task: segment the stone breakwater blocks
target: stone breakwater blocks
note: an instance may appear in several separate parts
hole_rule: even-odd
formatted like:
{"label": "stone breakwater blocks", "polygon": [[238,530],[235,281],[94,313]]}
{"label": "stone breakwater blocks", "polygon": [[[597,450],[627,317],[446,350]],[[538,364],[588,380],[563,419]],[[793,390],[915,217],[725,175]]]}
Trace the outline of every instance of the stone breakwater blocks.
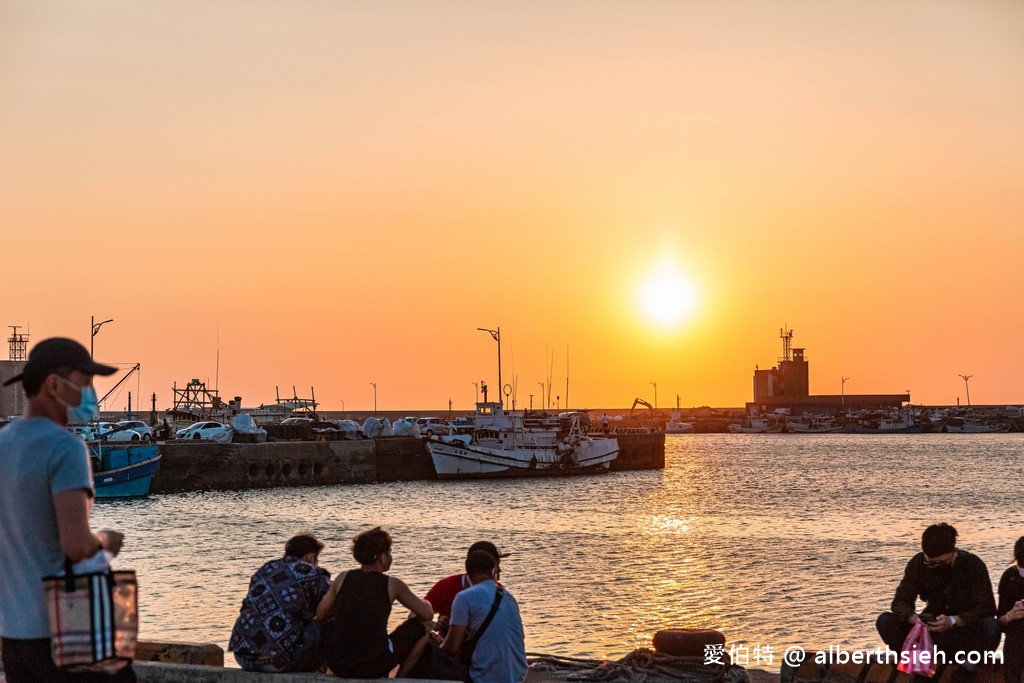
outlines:
{"label": "stone breakwater blocks", "polygon": [[220,667],[224,667],[224,650],[215,644],[209,643],[175,643],[140,641],[137,647],[136,661],[147,661]]}
{"label": "stone breakwater blocks", "polygon": [[[819,664],[814,661],[814,650],[808,650],[806,660],[797,668],[783,662],[780,672],[780,683],[918,683],[923,680],[933,683],[958,683],[961,678],[956,674],[960,668],[957,664],[938,665],[935,676],[929,679],[900,672],[895,664],[878,663],[870,664],[847,663],[843,664]],[[971,678],[971,683],[1003,683],[1002,665],[996,664],[978,665],[976,675]]]}

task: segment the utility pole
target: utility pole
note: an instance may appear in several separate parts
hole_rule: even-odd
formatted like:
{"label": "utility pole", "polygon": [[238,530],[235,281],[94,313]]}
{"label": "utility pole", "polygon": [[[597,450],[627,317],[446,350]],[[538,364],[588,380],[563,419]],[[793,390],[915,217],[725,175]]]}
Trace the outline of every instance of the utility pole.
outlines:
{"label": "utility pole", "polygon": [[974,375],[967,375],[961,374],[960,377],[964,380],[968,407],[968,410],[970,410],[971,404],[969,392],[969,379]]}

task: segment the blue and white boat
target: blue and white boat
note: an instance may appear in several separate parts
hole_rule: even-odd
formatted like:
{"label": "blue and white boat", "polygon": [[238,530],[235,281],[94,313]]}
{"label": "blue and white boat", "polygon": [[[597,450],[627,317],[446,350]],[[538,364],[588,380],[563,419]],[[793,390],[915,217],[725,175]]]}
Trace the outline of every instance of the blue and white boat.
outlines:
{"label": "blue and white boat", "polygon": [[161,457],[156,444],[129,445],[88,442],[93,471],[93,482],[96,498],[119,498],[144,497],[148,495],[154,476],[158,470]]}

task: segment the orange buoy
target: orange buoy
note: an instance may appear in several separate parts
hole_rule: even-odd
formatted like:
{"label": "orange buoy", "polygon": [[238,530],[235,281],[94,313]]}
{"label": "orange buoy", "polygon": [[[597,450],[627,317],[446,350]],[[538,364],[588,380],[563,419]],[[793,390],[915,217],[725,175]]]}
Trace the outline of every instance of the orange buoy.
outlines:
{"label": "orange buoy", "polygon": [[660,653],[685,657],[705,657],[705,646],[710,645],[724,645],[726,641],[725,637],[721,632],[711,629],[699,629],[672,628],[660,630],[654,634],[653,641],[654,649]]}

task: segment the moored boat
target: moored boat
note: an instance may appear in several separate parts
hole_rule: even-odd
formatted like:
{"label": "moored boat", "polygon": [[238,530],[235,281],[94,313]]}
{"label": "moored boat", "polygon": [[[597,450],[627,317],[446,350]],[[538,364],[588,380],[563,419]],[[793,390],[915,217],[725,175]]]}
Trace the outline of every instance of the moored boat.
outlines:
{"label": "moored boat", "polygon": [[952,418],[945,423],[945,430],[950,433],[969,433],[973,434],[992,433],[1004,433],[1009,431],[1009,427],[1005,425],[993,424],[970,419]]}
{"label": "moored boat", "polygon": [[786,431],[793,433],[807,434],[836,433],[843,431],[843,425],[836,423],[832,417],[824,417],[816,416],[800,420],[795,420],[787,421],[786,427]]}
{"label": "moored boat", "polygon": [[149,493],[153,478],[158,470],[161,457],[157,444],[128,445],[88,442],[93,470],[93,482],[96,498],[113,498],[146,497]]}
{"label": "moored boat", "polygon": [[665,430],[665,434],[684,434],[694,432],[696,426],[691,422],[683,422],[681,419],[681,411],[678,409],[672,412],[671,417],[666,423]]}
{"label": "moored boat", "polygon": [[751,418],[741,423],[729,423],[729,431],[732,433],[744,433],[748,434],[757,433],[781,433],[783,429],[783,424],[773,424],[759,418]]}
{"label": "moored boat", "polygon": [[617,439],[587,435],[582,431],[579,414],[570,414],[559,417],[557,428],[530,429],[524,426],[524,414],[518,411],[505,411],[501,402],[486,402],[476,403],[471,439],[455,436],[429,438],[426,443],[438,477],[448,479],[565,475],[607,472],[619,452]]}

